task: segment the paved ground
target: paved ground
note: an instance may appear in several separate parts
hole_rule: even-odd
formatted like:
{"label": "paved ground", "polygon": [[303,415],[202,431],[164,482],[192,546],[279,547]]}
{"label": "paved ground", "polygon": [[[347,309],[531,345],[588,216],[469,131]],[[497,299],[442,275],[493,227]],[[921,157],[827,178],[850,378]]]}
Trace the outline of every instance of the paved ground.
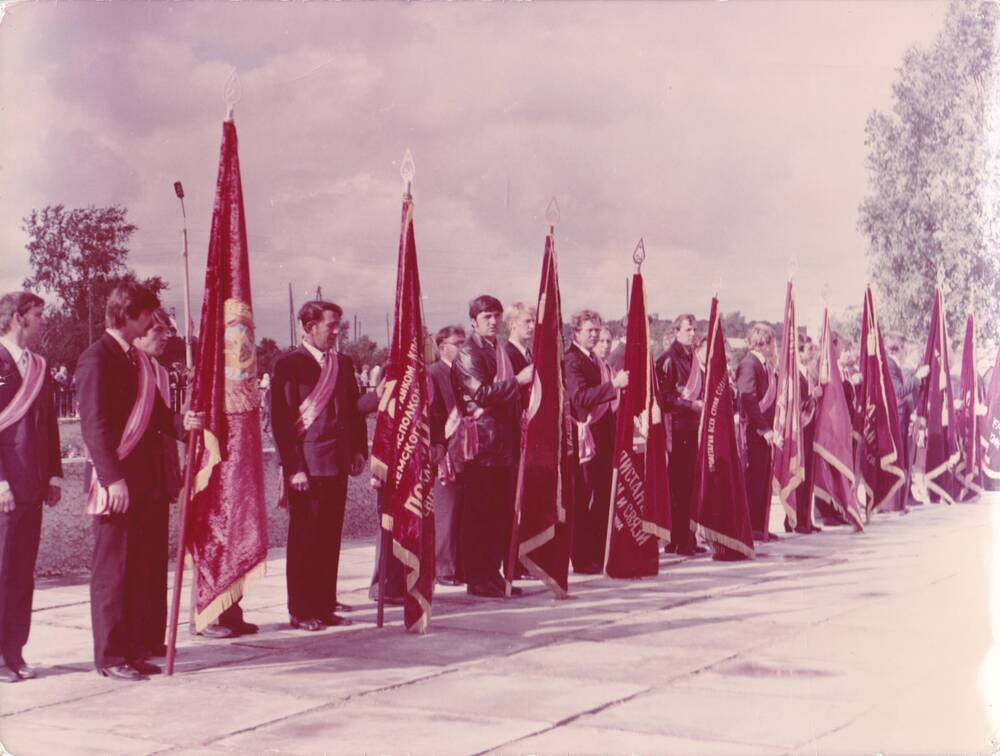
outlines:
{"label": "paved ground", "polygon": [[531,595],[512,601],[470,600],[457,588],[437,594],[432,631],[420,638],[401,631],[399,610],[390,610],[388,628],[375,630],[373,606],[363,597],[374,549],[364,544],[347,548],[342,565],[343,599],[359,605],[354,626],[311,635],[290,630],[286,624],[283,561],[279,552],[245,601],[249,618],[262,624],[261,634],[233,641],[206,641],[183,634],[177,676],[140,683],[112,683],[91,672],[87,585],[42,582],[27,657],[43,668],[41,679],[0,687],[0,739],[12,754],[477,753],[918,753],[996,753],[1000,660],[990,641],[1000,624],[994,535],[1000,522],[1000,495],[987,501],[954,507],[928,506],[906,516],[880,515],[865,534],[856,537],[839,528],[768,545],[752,563],[716,563],[706,559],[665,559],[660,577],[635,583],[595,577],[573,581],[574,601],[556,602],[535,583],[524,583]]}

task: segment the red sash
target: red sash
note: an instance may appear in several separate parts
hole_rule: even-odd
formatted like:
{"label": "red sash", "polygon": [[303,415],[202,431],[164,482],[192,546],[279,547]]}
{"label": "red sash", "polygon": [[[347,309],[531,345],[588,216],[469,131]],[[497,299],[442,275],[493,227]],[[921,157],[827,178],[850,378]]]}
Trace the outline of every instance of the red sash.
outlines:
{"label": "red sash", "polygon": [[514,377],[513,367],[509,356],[498,338],[495,349],[497,368],[495,378],[495,382],[506,380]]}
{"label": "red sash", "polygon": [[[135,401],[126,422],[116,453],[119,460],[125,459],[134,449],[148,428],[155,402],[157,387],[157,378],[153,364],[143,352],[135,350],[138,383]],[[99,516],[111,513],[109,502],[108,490],[99,484],[96,469],[92,469],[90,482],[85,507],[85,514]]]}
{"label": "red sash", "polygon": [[[310,393],[300,404],[295,422],[296,435],[300,438],[304,437],[308,429],[315,421],[332,396],[339,375],[339,356],[335,353],[326,353],[319,378],[316,385]],[[279,464],[278,507],[288,508],[287,486],[283,469]]]}
{"label": "red sash", "polygon": [[[618,393],[616,389],[615,398],[610,402],[604,402],[588,415],[587,419],[582,422],[576,421],[579,447],[579,463],[583,464],[590,461],[596,455],[596,445],[591,430],[591,426],[600,420],[610,410],[616,409],[618,405]],[[612,381],[614,376],[613,370],[607,362],[598,358],[599,366],[601,370],[601,384]]]}
{"label": "red sash", "polygon": [[688,380],[681,393],[682,398],[691,401],[697,400],[702,395],[703,373],[695,355],[692,365]]}
{"label": "red sash", "polygon": [[0,432],[18,423],[24,416],[38,397],[44,384],[47,367],[45,359],[29,351],[26,369],[21,384],[9,404],[0,413]]}

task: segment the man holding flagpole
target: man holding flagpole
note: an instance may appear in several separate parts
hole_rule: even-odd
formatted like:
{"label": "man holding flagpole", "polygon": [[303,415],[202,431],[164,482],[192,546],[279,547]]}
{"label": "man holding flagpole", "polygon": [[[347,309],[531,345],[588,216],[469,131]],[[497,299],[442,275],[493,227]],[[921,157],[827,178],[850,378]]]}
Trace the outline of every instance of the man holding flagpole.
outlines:
{"label": "man holding flagpole", "polygon": [[336,614],[336,609],[350,610],[337,602],[337,581],[348,477],[361,474],[368,451],[365,421],[358,410],[358,389],[352,360],[335,350],[343,309],[331,302],[317,300],[305,303],[297,313],[303,334],[301,347],[278,358],[275,364],[271,396],[271,416],[275,442],[281,463],[289,511],[289,525],[286,572],[290,626],[313,631],[350,622]]}
{"label": "man holding flagpole", "polygon": [[[94,554],[90,588],[95,664],[98,674],[118,680],[136,681],[160,672],[159,667],[147,661],[144,634],[147,595],[155,589],[150,584],[148,536],[155,514],[155,501],[151,497],[162,450],[157,434],[166,433],[182,439],[181,419],[170,410],[158,392],[152,362],[131,343],[148,332],[160,303],[154,293],[135,281],[119,283],[107,299],[105,333],[81,355],[77,369],[82,437],[94,466],[85,511],[94,518]],[[198,430],[204,426],[203,414],[188,411],[183,420],[183,431]]]}
{"label": "man holding flagpole", "polygon": [[599,359],[593,354],[602,326],[600,315],[592,310],[582,310],[570,317],[574,343],[567,349],[564,359],[567,392],[572,413],[578,427],[580,463],[577,479],[577,506],[574,515],[572,559],[575,573],[598,574],[603,571],[611,497],[614,444],[614,422],[610,409],[619,389],[628,385],[629,372],[623,369],[613,377],[603,375]]}
{"label": "man holding flagpole", "polygon": [[[514,467],[520,436],[520,390],[533,380],[533,366],[528,365],[515,375],[508,354],[498,340],[498,329],[503,310],[501,302],[493,296],[481,295],[470,302],[471,333],[457,355],[450,375],[460,416],[473,419],[477,450],[475,457],[466,462],[464,474],[464,511],[461,524],[460,546],[468,593],[475,596],[498,598],[505,597],[505,582],[500,573],[513,516]],[[513,588],[513,595],[519,594],[521,589]]]}
{"label": "man holding flagpole", "polygon": [[34,572],[41,532],[43,503],[53,507],[60,500],[62,472],[58,424],[54,404],[54,384],[44,359],[30,350],[29,346],[44,328],[43,299],[29,292],[13,292],[0,297],[0,460],[0,651],[5,666],[0,672],[0,681],[13,682],[34,678],[37,674],[25,661],[22,653],[29,636],[34,586]]}
{"label": "man holding flagpole", "polygon": [[774,331],[766,323],[754,323],[749,329],[747,340],[749,351],[738,366],[735,381],[739,396],[741,417],[746,423],[747,468],[746,473],[746,493],[749,505],[754,539],[765,541],[776,537],[769,529],[768,518],[771,494],[770,478],[772,457],[771,448],[777,389],[777,378],[772,367],[775,354]]}

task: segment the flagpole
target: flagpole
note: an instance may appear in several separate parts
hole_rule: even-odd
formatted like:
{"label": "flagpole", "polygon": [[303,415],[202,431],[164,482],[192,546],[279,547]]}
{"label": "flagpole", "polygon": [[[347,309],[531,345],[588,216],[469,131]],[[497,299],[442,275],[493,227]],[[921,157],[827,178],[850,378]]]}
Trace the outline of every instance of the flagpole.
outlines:
{"label": "flagpole", "polygon": [[186,366],[189,372],[193,363],[192,351],[191,316],[191,302],[190,297],[189,274],[188,235],[184,197],[185,196],[182,182],[178,180],[174,184],[175,193],[179,200],[182,214],[182,255],[184,271],[184,299],[185,331],[184,335],[185,343],[185,362]]}
{"label": "flagpole", "polygon": [[288,285],[289,319],[290,344],[291,348],[295,348],[297,344],[294,323],[294,317],[293,294],[291,281]]}

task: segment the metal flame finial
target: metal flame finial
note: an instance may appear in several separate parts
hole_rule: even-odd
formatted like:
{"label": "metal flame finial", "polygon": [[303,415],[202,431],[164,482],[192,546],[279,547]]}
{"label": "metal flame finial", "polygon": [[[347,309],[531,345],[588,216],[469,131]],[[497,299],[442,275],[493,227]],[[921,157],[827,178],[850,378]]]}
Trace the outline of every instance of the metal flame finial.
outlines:
{"label": "metal flame finial", "polygon": [[415,162],[411,150],[406,148],[400,167],[400,174],[406,185],[406,190],[409,194],[415,175]]}
{"label": "metal flame finial", "polygon": [[548,205],[545,214],[545,219],[549,226],[553,227],[560,222],[560,208],[554,195]]}
{"label": "metal flame finial", "polygon": [[632,254],[632,258],[636,266],[636,273],[640,272],[641,267],[646,258],[646,252],[643,239],[641,236]]}
{"label": "metal flame finial", "polygon": [[243,95],[242,86],[236,67],[233,67],[224,85],[223,99],[227,107],[227,120],[232,120],[235,105],[241,100]]}

